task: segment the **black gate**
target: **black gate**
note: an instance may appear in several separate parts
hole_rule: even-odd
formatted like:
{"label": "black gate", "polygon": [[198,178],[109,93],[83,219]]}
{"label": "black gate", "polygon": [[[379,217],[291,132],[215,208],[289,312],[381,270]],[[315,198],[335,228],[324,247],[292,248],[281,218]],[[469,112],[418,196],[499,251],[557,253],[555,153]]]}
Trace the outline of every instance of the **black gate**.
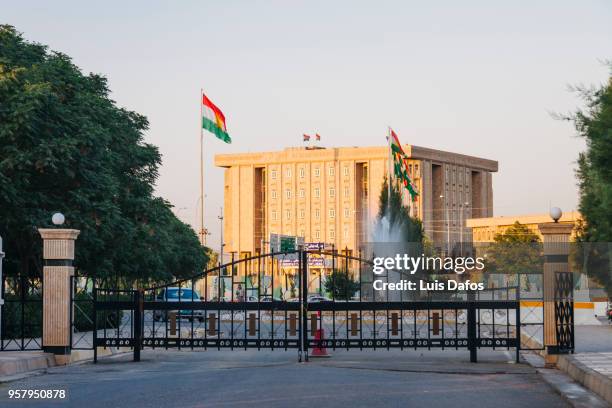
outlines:
{"label": "black gate", "polygon": [[573,291],[574,285],[572,272],[555,272],[555,292],[554,306],[555,324],[556,346],[551,351],[560,354],[573,353],[574,349],[574,306]]}
{"label": "black gate", "polygon": [[[232,261],[191,278],[141,290],[94,288],[93,344],[97,347],[133,347],[135,360],[140,359],[140,348],[183,349],[297,349],[299,360],[308,359],[309,349],[407,349],[469,349],[471,361],[475,362],[478,348],[506,349],[515,348],[517,361],[520,344],[520,303],[518,299],[518,287],[462,293],[420,290],[414,291],[380,292],[373,289],[374,278],[391,284],[402,279],[401,272],[388,271],[383,275],[373,275],[372,261],[347,253],[299,250],[261,255]],[[330,271],[335,276],[323,278],[324,270]],[[331,293],[331,298],[326,298],[322,293]]]}

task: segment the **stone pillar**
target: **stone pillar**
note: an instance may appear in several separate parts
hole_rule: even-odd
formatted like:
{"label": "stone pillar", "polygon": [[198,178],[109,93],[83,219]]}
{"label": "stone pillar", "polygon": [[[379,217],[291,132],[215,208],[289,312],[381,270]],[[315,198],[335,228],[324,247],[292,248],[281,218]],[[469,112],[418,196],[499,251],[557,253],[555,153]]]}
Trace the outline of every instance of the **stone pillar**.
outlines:
{"label": "stone pillar", "polygon": [[44,262],[43,273],[43,334],[42,345],[44,351],[56,354],[56,363],[61,364],[67,364],[70,358],[71,346],[70,342],[71,316],[71,279],[74,273],[73,261],[75,241],[80,231],[72,229],[38,229],[43,241],[43,258]]}
{"label": "stone pillar", "polygon": [[555,366],[558,357],[555,353],[557,344],[556,337],[555,304],[555,272],[569,272],[568,256],[570,249],[570,235],[575,225],[572,224],[547,223],[538,225],[539,230],[543,236],[544,263],[543,272],[544,343],[545,351],[545,362],[547,366]]}

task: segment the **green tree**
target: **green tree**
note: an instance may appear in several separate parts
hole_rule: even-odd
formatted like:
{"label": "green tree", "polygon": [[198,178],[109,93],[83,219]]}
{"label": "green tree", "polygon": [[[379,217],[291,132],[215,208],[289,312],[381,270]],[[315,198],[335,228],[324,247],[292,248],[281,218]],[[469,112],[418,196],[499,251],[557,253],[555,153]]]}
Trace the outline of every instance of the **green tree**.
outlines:
{"label": "green tree", "polygon": [[[503,232],[495,234],[493,243],[486,248],[485,265],[487,273],[492,274],[504,274],[507,279],[515,279],[516,276],[524,276],[523,281],[523,286],[530,286],[527,275],[541,275],[543,271],[542,245],[539,236],[533,232],[526,226],[517,221],[511,226]],[[532,281],[538,281],[538,279],[532,279]]]}
{"label": "green tree", "polygon": [[40,276],[41,240],[35,228],[50,226],[50,215],[58,210],[66,215],[66,227],[81,230],[77,245],[76,265],[81,273],[102,277],[119,275],[127,282],[167,279],[186,276],[202,270],[208,259],[205,248],[201,247],[193,230],[174,216],[168,202],[152,195],[162,157],[156,147],[144,142],[143,136],[148,127],[148,120],[138,113],[118,107],[110,97],[106,78],[96,74],[83,74],[65,54],[51,51],[44,45],[27,42],[13,27],[4,25],[0,30],[0,234],[4,239],[7,255],[5,269],[8,274],[24,273],[29,276]]}
{"label": "green tree", "polygon": [[334,300],[350,300],[360,288],[359,282],[355,281],[350,274],[345,271],[335,269],[325,281],[324,288],[326,292],[332,294]]}
{"label": "green tree", "polygon": [[586,109],[580,110],[564,119],[572,120],[580,136],[586,139],[587,150],[579,154],[577,176],[579,183],[580,197],[579,208],[585,222],[580,226],[578,240],[583,243],[581,247],[584,256],[581,257],[583,270],[606,287],[608,294],[612,297],[612,257],[610,253],[610,244],[612,240],[612,74],[606,84],[598,88],[577,88],[586,105]]}

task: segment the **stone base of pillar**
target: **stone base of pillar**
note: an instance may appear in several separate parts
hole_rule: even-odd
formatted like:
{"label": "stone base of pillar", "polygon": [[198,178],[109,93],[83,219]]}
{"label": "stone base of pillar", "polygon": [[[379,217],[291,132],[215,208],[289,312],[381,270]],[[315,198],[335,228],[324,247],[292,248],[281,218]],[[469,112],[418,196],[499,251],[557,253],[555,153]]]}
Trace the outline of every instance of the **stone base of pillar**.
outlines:
{"label": "stone base of pillar", "polygon": [[52,353],[58,355],[70,355],[71,353],[71,348],[68,346],[43,346],[43,351],[48,353]]}
{"label": "stone base of pillar", "polygon": [[547,353],[544,358],[545,368],[556,368],[556,367],[558,360],[558,355],[554,354],[549,354]]}
{"label": "stone base of pillar", "polygon": [[71,355],[69,354],[59,355],[61,354],[57,354],[56,353],[55,358],[56,365],[69,365],[71,362]]}

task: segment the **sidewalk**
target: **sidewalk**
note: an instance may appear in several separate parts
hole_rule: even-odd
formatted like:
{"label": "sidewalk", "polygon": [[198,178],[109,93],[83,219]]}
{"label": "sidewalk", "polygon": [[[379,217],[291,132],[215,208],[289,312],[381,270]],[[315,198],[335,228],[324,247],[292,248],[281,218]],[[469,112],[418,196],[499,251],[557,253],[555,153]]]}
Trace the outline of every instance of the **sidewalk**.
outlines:
{"label": "sidewalk", "polygon": [[[6,351],[0,352],[0,382],[10,381],[16,376],[30,372],[46,369],[60,365],[74,364],[80,362],[88,360],[93,360],[93,350],[73,350],[70,356],[69,361],[65,361],[63,358],[57,359],[54,354],[40,351]],[[124,348],[98,348],[98,358],[103,357],[130,352],[131,350]]]}

